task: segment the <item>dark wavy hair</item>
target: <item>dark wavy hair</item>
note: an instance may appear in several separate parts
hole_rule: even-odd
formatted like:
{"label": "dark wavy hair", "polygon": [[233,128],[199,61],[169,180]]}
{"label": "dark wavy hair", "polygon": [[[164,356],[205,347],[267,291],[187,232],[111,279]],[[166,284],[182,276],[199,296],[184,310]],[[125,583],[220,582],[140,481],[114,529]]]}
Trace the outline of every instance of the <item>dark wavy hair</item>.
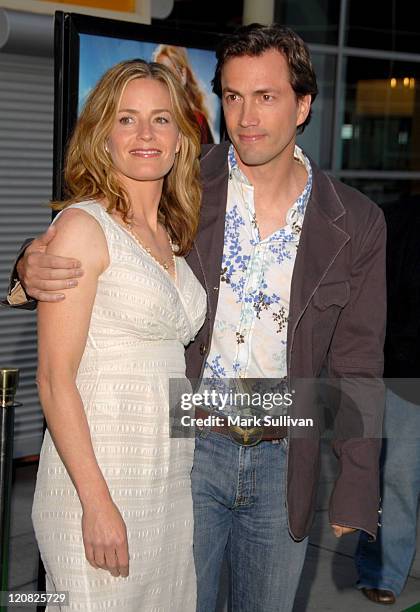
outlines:
{"label": "dark wavy hair", "polygon": [[[214,93],[221,97],[221,73],[224,65],[230,58],[245,56],[258,56],[271,49],[275,49],[282,53],[288,63],[290,76],[290,83],[298,99],[309,94],[313,104],[318,92],[316,77],[307,46],[301,38],[291,29],[275,24],[268,26],[254,23],[250,25],[240,27],[232,34],[223,39],[216,51],[217,63],[214,78],[212,82]],[[309,122],[311,117],[311,111],[307,118],[297,129],[300,134]]]}

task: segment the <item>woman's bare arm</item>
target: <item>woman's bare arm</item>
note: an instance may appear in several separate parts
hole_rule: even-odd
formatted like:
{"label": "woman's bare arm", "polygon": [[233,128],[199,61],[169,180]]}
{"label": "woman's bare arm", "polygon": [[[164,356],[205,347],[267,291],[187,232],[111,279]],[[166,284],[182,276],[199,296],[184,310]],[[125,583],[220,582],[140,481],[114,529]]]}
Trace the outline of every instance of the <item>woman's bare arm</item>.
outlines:
{"label": "woman's bare arm", "polygon": [[38,381],[40,398],[50,433],[62,460],[74,484],[83,508],[83,535],[87,559],[93,566],[107,569],[114,575],[128,575],[128,549],[124,523],[118,510],[113,503],[107,485],[96,460],[83,404],[75,383],[78,368],[85,348],[91,315],[99,276],[108,265],[108,252],[104,234],[95,219],[81,210],[71,209],[63,213],[56,223],[57,232],[47,249],[47,253],[56,256],[75,256],[82,262],[85,272],[83,278],[73,290],[65,290],[66,300],[54,303],[40,302],[38,309],[38,332],[39,354]]}

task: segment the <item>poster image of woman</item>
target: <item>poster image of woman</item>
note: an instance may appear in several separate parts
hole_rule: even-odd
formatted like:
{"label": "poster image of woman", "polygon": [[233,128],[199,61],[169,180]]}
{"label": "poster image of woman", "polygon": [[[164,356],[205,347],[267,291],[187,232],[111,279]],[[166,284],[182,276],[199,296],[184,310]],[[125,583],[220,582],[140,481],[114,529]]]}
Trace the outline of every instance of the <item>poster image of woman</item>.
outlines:
{"label": "poster image of woman", "polygon": [[214,138],[210,125],[211,125],[210,115],[205,102],[205,94],[200,86],[198,79],[195,75],[188,58],[187,48],[170,45],[160,44],[153,53],[153,61],[164,64],[174,72],[180,79],[185,88],[187,96],[193,108],[201,133],[201,143],[205,144],[214,143]]}

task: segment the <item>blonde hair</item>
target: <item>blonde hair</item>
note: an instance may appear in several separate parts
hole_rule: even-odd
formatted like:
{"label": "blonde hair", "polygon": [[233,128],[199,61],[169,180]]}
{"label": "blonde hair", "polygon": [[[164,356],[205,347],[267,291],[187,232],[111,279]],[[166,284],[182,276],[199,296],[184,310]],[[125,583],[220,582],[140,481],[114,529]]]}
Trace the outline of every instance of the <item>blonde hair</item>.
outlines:
{"label": "blonde hair", "polygon": [[175,158],[174,165],[164,179],[162,195],[158,211],[159,221],[164,224],[180,256],[187,254],[191,248],[198,227],[201,187],[199,176],[200,134],[193,112],[181,84],[172,71],[161,64],[136,59],[119,63],[105,73],[89,95],[68,144],[64,174],[67,198],[65,202],[52,202],[52,208],[59,210],[73,203],[85,200],[107,200],[107,212],[117,211],[126,222],[131,208],[130,200],[119,179],[111,158],[106,149],[106,141],[112,129],[124,89],[130,81],[141,78],[151,78],[163,83],[168,88],[175,120],[181,135],[180,149]]}
{"label": "blonde hair", "polygon": [[176,46],[162,44],[157,47],[153,54],[153,58],[155,62],[160,62],[163,58],[167,58],[174,67],[180,77],[182,76],[182,71],[185,70],[186,77],[185,82],[185,87],[187,95],[191,105],[197,110],[202,113],[208,122],[210,122],[210,118],[208,110],[205,103],[205,97],[196,78],[189,62],[187,52],[185,48]]}

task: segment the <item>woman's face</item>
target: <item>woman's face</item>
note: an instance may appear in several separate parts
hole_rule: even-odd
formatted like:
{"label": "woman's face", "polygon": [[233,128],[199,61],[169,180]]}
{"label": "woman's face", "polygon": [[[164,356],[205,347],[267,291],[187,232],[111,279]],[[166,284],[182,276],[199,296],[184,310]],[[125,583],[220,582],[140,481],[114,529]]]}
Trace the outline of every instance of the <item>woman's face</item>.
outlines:
{"label": "woman's face", "polygon": [[181,136],[174,115],[168,88],[163,82],[150,78],[139,78],[129,82],[125,88],[120,100],[112,130],[107,140],[107,149],[118,172],[121,176],[135,181],[151,181],[162,180],[173,166],[176,154],[180,147]]}

